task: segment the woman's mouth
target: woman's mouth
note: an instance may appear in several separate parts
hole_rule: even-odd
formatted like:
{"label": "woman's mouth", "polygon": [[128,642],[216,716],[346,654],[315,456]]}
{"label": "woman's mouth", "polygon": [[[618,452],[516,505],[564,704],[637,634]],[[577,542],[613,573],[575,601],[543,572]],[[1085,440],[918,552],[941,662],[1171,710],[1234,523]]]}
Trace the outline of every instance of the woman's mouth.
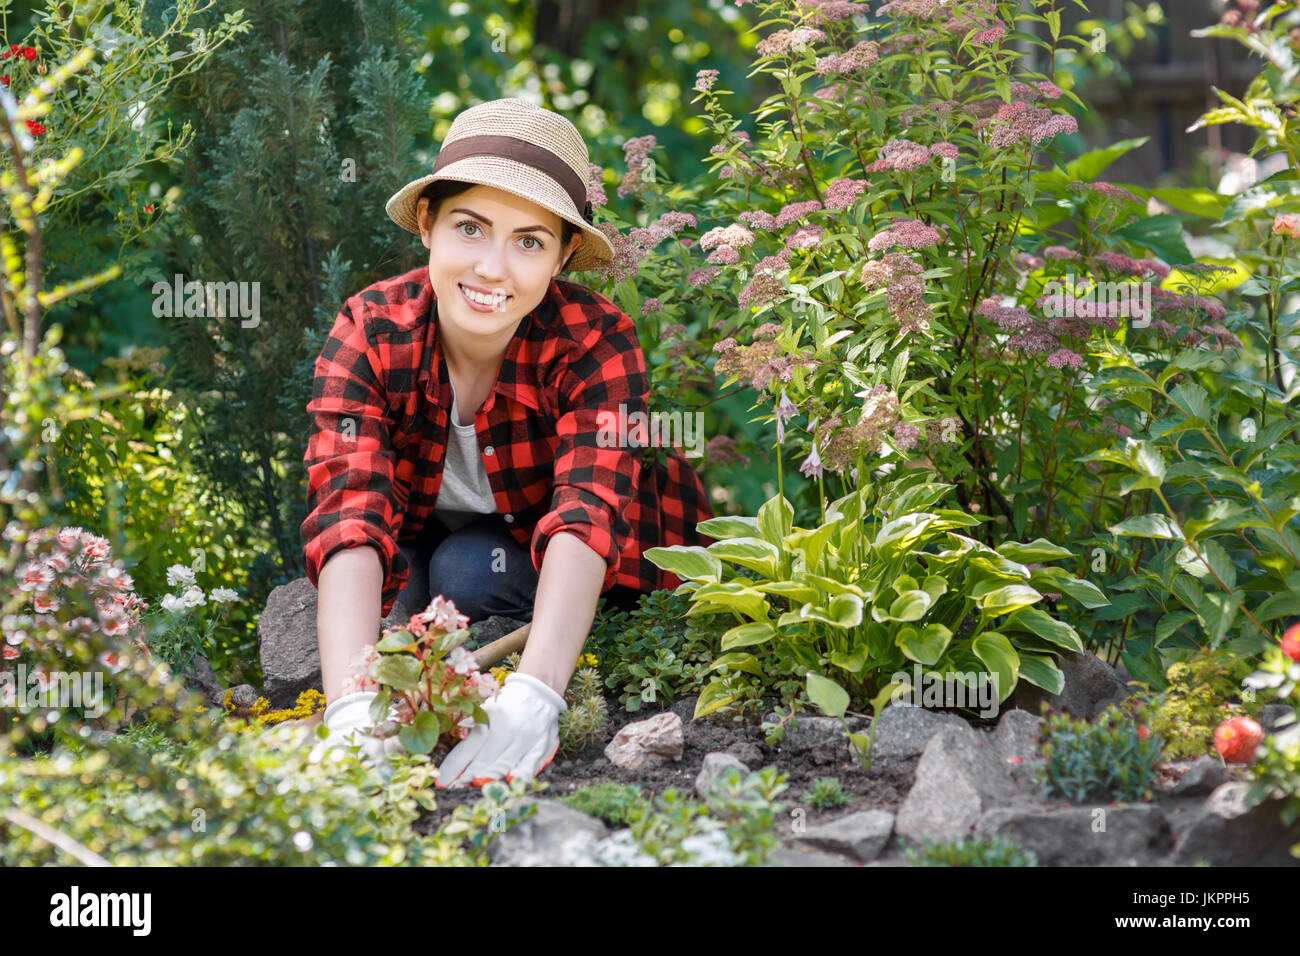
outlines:
{"label": "woman's mouth", "polygon": [[458,284],[462,297],[472,310],[477,312],[488,313],[504,311],[506,304],[512,300],[514,296],[505,296],[500,293],[492,295],[476,292],[472,292],[462,285]]}

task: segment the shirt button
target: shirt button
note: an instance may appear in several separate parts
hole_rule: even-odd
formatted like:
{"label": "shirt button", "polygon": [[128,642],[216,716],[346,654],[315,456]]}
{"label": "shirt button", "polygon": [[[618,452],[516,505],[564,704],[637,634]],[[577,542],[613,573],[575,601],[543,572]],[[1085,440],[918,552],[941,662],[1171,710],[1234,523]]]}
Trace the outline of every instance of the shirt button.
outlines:
{"label": "shirt button", "polygon": [[484,453],[486,456],[490,456],[494,455],[494,447],[490,445],[484,449]]}
{"label": "shirt button", "polygon": [[509,523],[513,523],[515,517],[511,514],[504,515],[504,520]]}

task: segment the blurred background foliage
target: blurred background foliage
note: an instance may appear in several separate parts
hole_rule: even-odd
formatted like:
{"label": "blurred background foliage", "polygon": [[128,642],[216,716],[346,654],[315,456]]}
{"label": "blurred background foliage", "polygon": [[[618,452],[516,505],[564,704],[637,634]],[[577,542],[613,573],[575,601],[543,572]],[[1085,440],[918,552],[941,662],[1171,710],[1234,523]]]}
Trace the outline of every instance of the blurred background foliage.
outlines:
{"label": "blurred background foliage", "polygon": [[[382,205],[394,189],[429,168],[453,117],[473,103],[504,96],[526,96],[573,119],[605,174],[608,207],[597,216],[643,225],[660,214],[616,193],[625,172],[624,142],[653,135],[660,179],[687,185],[705,178],[710,145],[692,100],[696,72],[709,67],[738,103],[758,104],[779,91],[765,74],[747,77],[757,39],[755,9],[720,1],[502,0],[429,4],[379,0],[159,0],[61,3],[3,2],[5,40],[62,55],[89,41],[104,53],[91,68],[104,96],[71,107],[79,121],[48,133],[51,142],[81,146],[88,158],[60,199],[72,214],[47,217],[60,232],[45,238],[51,280],[121,267],[120,279],[52,308],[69,361],[91,381],[117,383],[119,396],[103,418],[71,427],[59,439],[66,519],[108,536],[151,601],[165,592],[168,565],[202,563],[207,585],[239,587],[245,600],[231,632],[211,654],[218,673],[228,678],[240,660],[256,660],[255,616],[270,589],[303,573],[299,531],[306,500],[303,460],[313,362],[343,299],[379,278],[415,268],[425,252],[416,238],[392,226]],[[1214,41],[1192,41],[1186,35],[1218,17],[1213,1],[1181,3],[1166,17],[1158,5],[1097,0],[1074,30],[1103,38],[1057,64],[1097,115],[1080,116],[1084,148],[1111,142],[1138,118],[1128,101],[1134,87],[1152,84],[1151,64],[1168,63],[1164,97],[1148,104],[1158,128],[1173,130],[1183,105],[1199,116],[1209,94],[1204,73],[1177,58],[1212,55],[1230,90],[1234,52]],[[259,324],[247,328],[239,319],[158,315],[154,284],[184,278],[261,283]],[[1173,151],[1156,144],[1140,161],[1157,167],[1117,167],[1114,178],[1175,185],[1223,164],[1232,129],[1212,128]],[[718,513],[751,513],[775,491],[774,470],[738,462],[703,465]],[[743,394],[708,402],[708,434],[735,436],[739,448],[764,440]],[[657,380],[671,377],[671,362],[646,349]],[[796,494],[815,502],[815,486],[802,482]]]}

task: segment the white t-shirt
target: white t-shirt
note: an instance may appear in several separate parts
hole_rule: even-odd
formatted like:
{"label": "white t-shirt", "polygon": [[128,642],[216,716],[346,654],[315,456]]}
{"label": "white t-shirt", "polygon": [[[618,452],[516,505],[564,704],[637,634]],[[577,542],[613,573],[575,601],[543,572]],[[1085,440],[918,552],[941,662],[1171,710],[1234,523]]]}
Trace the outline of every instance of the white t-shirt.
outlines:
{"label": "white t-shirt", "polygon": [[453,532],[483,515],[499,512],[482,458],[474,423],[461,425],[454,384],[452,390],[453,402],[441,482],[434,509],[437,519]]}

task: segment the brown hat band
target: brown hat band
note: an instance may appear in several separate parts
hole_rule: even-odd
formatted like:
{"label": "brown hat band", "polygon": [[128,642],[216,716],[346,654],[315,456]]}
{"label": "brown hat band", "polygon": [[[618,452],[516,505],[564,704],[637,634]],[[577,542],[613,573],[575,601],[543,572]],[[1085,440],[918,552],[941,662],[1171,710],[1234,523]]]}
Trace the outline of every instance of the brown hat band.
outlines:
{"label": "brown hat band", "polygon": [[442,168],[470,156],[497,156],[519,162],[537,169],[553,178],[568,194],[576,209],[582,210],[584,221],[593,223],[593,206],[586,196],[586,186],[569,166],[550,150],[511,136],[499,135],[475,135],[461,138],[443,146],[436,158],[432,171],[436,173]]}

